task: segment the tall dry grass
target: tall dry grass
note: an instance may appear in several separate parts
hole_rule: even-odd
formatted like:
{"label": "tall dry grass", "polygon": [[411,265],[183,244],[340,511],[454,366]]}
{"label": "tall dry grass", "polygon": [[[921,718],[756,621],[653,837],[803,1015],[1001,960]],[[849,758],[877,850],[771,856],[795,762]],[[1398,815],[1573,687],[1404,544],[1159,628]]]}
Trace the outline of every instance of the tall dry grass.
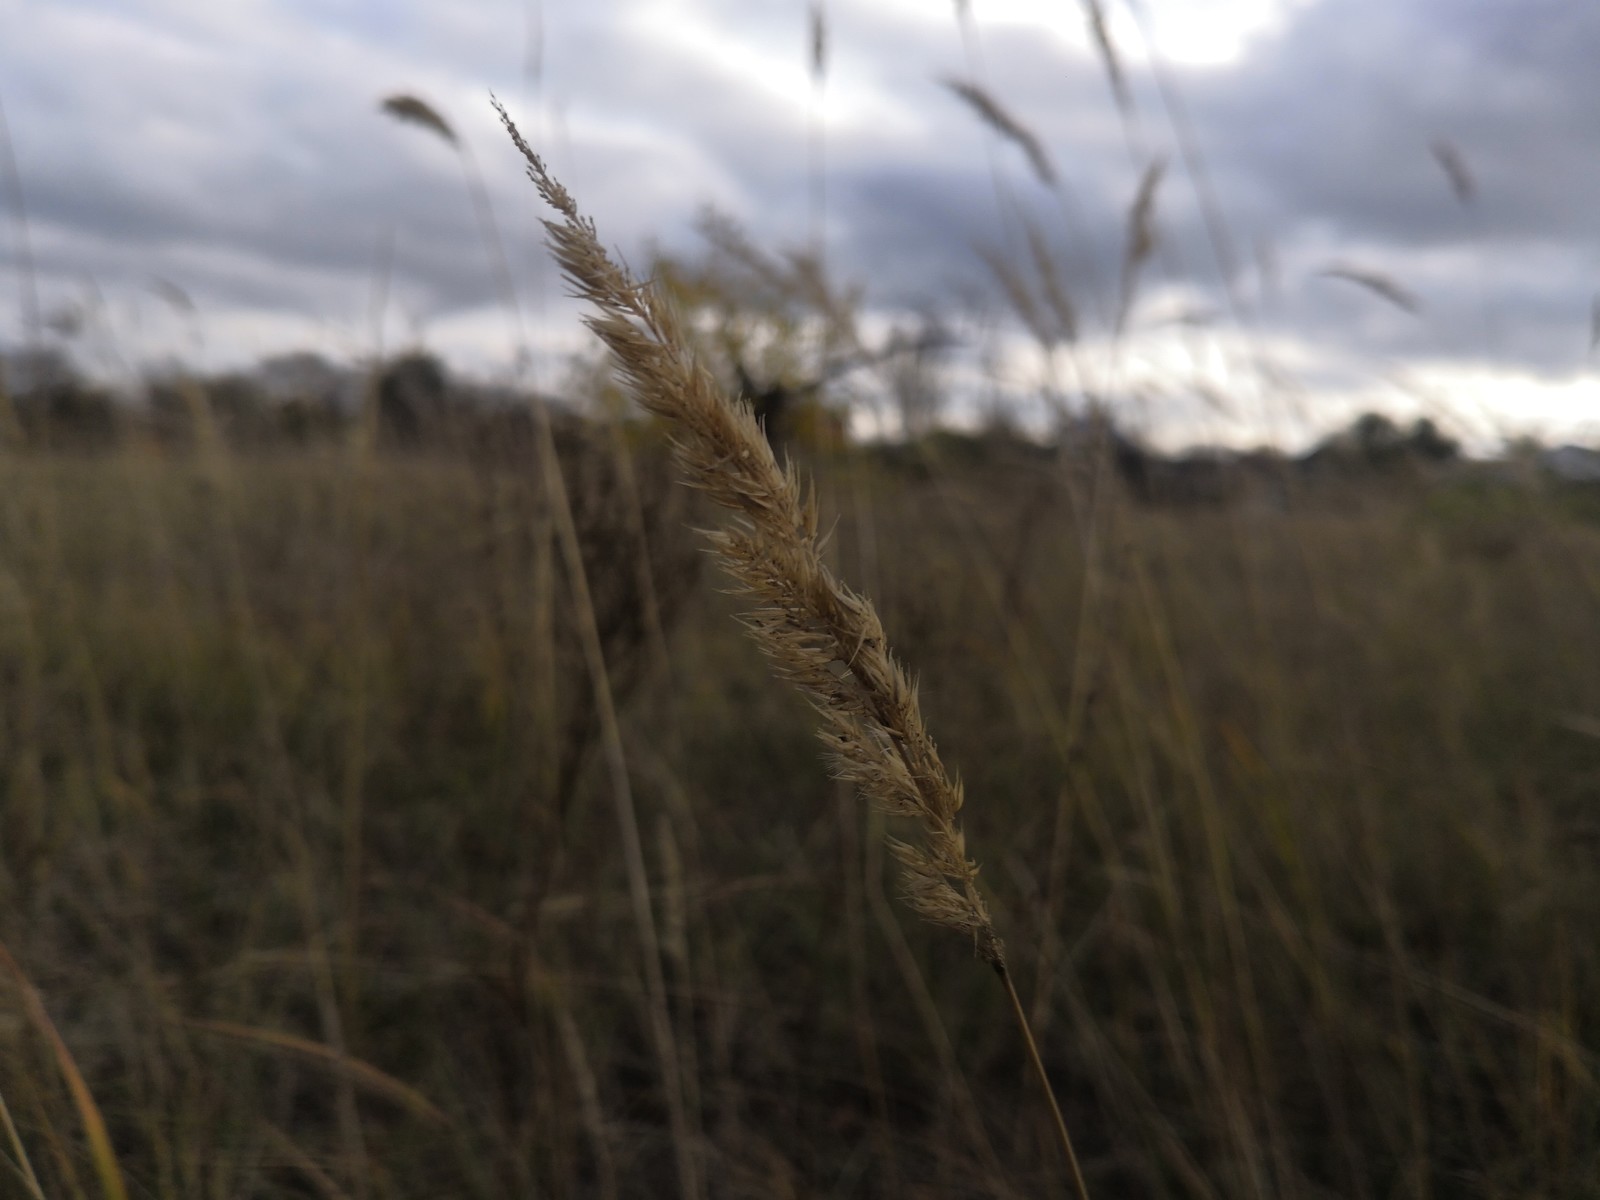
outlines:
{"label": "tall dry grass", "polygon": [[[864,458],[816,467],[837,562],[869,565],[882,625],[922,670],[922,710],[976,798],[960,812],[984,858],[985,895],[1094,1193],[1141,1196],[1581,1195],[1600,1158],[1594,989],[1600,986],[1593,810],[1598,526],[1580,497],[1457,487],[1305,499],[1298,511],[1108,509],[1112,563],[1095,586],[1060,468],[1030,452],[950,444],[925,463]],[[338,457],[233,461],[237,590],[203,469],[131,453],[114,459],[18,458],[0,509],[3,788],[0,824],[0,937],[29,977],[95,1101],[131,1194],[647,1196],[678,1188],[678,1154],[654,1048],[628,883],[592,739],[562,822],[546,778],[539,691],[554,668],[557,710],[587,702],[582,661],[543,657],[542,486],[527,470],[376,457],[367,531],[342,518],[352,482]],[[1052,1119],[1032,1103],[1006,996],[970,964],[970,942],[896,920],[885,824],[830,795],[803,705],[784,694],[729,618],[737,605],[707,581],[669,629],[675,671],[646,677],[618,706],[659,917],[674,1039],[696,1066],[697,1164],[717,1194],[1035,1195],[1060,1185]],[[44,1194],[98,1193],[86,1128],[54,1055],[9,978],[0,981],[0,1091]],[[621,514],[585,523],[592,579],[629,579]],[[348,881],[343,792],[356,769],[366,798],[358,879]],[[570,597],[556,589],[561,645],[572,646]],[[348,734],[365,695],[360,759]],[[345,1042],[330,1041],[329,995]]]}
{"label": "tall dry grass", "polygon": [[817,504],[803,490],[793,464],[780,467],[748,406],[726,395],[697,357],[677,315],[648,284],[639,283],[609,257],[568,191],[555,181],[498,102],[497,110],[539,193],[563,220],[545,223],[553,252],[577,294],[598,310],[586,320],[615,358],[621,376],[643,408],[666,421],[688,483],[741,519],[710,537],[715,554],[742,592],[760,605],[745,623],[780,675],[801,690],[822,720],[821,736],[837,777],[856,786],[887,815],[909,819],[920,829],[919,841],[892,840],[889,846],[904,872],[907,903],[925,919],[967,935],[1002,982],[1054,1117],[1077,1194],[1088,1197],[1084,1178],[1006,961],[1004,946],[977,885],[978,867],[968,856],[960,819],[962,788],[947,772],[922,718],[916,690],[892,654],[872,602],[838,582],[823,560]]}

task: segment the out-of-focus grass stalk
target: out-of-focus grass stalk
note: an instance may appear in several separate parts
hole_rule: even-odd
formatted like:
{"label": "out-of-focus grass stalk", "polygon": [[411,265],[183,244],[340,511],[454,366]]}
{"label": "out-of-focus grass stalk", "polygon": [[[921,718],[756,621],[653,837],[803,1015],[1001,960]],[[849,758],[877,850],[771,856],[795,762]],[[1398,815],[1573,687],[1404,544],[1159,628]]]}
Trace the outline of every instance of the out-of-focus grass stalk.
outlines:
{"label": "out-of-focus grass stalk", "polygon": [[[4,944],[0,944],[0,964],[10,976],[23,1004],[24,1012],[36,1031],[46,1042],[70,1094],[88,1139],[90,1156],[105,1200],[127,1200],[127,1192],[104,1119],[69,1049],[56,1028],[36,988]],[[14,1138],[15,1132],[7,1112],[6,1125]]]}

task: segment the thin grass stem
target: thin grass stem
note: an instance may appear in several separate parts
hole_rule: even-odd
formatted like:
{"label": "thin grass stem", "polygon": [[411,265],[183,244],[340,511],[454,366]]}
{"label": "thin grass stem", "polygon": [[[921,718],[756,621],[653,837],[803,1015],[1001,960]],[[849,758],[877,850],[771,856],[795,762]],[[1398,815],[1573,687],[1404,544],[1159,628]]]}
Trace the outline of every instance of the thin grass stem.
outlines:
{"label": "thin grass stem", "polygon": [[1071,1138],[1053,1088],[1039,1052],[1029,1021],[1010,973],[1003,963],[994,967],[1007,992],[1018,1027],[1023,1037],[1031,1063],[1048,1103],[1058,1138],[1072,1174],[1076,1195],[1082,1200],[1089,1200],[1089,1194]]}

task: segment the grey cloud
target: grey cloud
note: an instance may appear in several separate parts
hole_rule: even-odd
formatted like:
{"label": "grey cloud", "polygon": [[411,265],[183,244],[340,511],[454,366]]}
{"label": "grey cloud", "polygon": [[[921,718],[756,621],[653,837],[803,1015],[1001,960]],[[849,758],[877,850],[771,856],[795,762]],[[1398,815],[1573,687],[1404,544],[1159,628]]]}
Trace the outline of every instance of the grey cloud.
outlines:
{"label": "grey cloud", "polygon": [[1444,174],[1429,153],[1430,142],[1443,136],[1458,147],[1478,184],[1478,236],[1500,240],[1567,235],[1592,238],[1599,232],[1590,207],[1578,199],[1600,190],[1600,159],[1581,150],[1600,115],[1600,78],[1592,69],[1600,43],[1600,8],[1551,0],[1467,5],[1441,0],[1384,5],[1351,0],[1326,0],[1310,8],[1236,74],[1188,80],[1185,90],[1202,123],[1219,175],[1253,210],[1285,220],[1324,221],[1350,238],[1379,238],[1416,246],[1460,238],[1461,224]]}
{"label": "grey cloud", "polygon": [[[523,293],[544,277],[534,199],[485,102],[492,87],[544,144],[612,242],[637,261],[652,238],[683,249],[695,211],[708,200],[734,212],[763,244],[795,245],[807,231],[807,115],[794,90],[767,88],[733,64],[660,42],[638,19],[649,4],[545,4],[541,31],[522,0],[460,5],[253,2],[135,17],[92,2],[6,18],[0,72],[34,222],[40,270],[61,289],[85,275],[141,288],[152,274],[171,277],[212,306],[306,312],[353,308],[367,292],[377,239],[395,230],[397,284],[425,320],[495,305],[495,282],[457,163],[446,145],[377,113],[383,95],[411,90],[440,106],[477,156]],[[1251,314],[1252,327],[1361,361],[1420,357],[1497,358],[1551,370],[1570,369],[1587,335],[1589,299],[1600,284],[1600,157],[1589,151],[1600,117],[1600,7],[1563,0],[1324,0],[1305,7],[1231,69],[1171,68],[1236,248],[1239,293],[1258,291],[1251,248],[1270,242],[1283,266],[1282,302]],[[1063,198],[1038,187],[1015,148],[999,143],[938,81],[969,70],[953,19],[904,21],[872,3],[832,5],[827,159],[832,265],[880,306],[909,308],[990,288],[975,247],[1016,241],[1016,218],[996,200],[991,160],[1010,199],[1044,228],[1085,310],[1109,309],[1128,206],[1146,158],[1161,153],[1171,165],[1156,208],[1165,243],[1145,282],[1199,288],[1215,309],[1225,308],[1208,229],[1146,69],[1129,53],[1140,119],[1131,150],[1098,63],[1052,31],[980,26],[990,89],[1042,139],[1064,179]],[[701,0],[706,21],[804,85],[804,8]],[[1337,260],[1390,273],[1424,301],[1418,318],[1317,273]],[[1441,136],[1459,148],[1479,187],[1464,211],[1428,147]],[[544,36],[542,91],[527,72],[534,37]],[[866,96],[869,112],[845,112],[845,97]]]}

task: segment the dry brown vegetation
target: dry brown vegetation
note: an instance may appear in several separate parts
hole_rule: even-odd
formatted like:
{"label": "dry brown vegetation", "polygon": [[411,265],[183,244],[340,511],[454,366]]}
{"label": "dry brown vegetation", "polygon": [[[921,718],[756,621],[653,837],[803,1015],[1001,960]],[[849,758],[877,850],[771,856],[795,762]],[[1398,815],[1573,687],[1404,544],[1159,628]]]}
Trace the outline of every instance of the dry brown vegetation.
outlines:
{"label": "dry brown vegetation", "polygon": [[[570,638],[571,601],[536,466],[480,472],[450,458],[230,457],[221,468],[129,450],[106,459],[10,458],[1,510],[5,798],[0,843],[0,935],[82,1072],[131,1195],[658,1195],[675,1187],[683,1154],[706,1195],[1029,1195],[1060,1190],[1061,1167],[1004,1004],[965,944],[900,916],[878,826],[818,761],[803,706],[774,688],[711,575],[690,584],[681,522],[653,529],[655,576],[692,585],[659,662],[628,691],[629,656],[653,657],[625,507],[607,487],[572,488],[594,592],[636,609],[607,642],[656,919],[684,1121],[672,1129],[605,773],[572,713],[591,693]],[[1358,505],[1153,511],[1118,502],[1106,515],[1103,566],[1086,550],[1075,482],[1055,464],[996,445],[959,463],[945,454],[909,471],[860,453],[817,465],[830,563],[869,590],[974,801],[963,811],[990,901],[1094,1190],[1108,1195],[1584,1195],[1597,1168],[1595,815],[1599,532],[1586,512],[1540,495],[1462,487],[1391,490]],[[84,1120],[50,1042],[6,980],[0,1090],[46,1196],[99,1191]],[[561,754],[586,764],[560,795]],[[641,481],[658,456],[633,435]]]}

